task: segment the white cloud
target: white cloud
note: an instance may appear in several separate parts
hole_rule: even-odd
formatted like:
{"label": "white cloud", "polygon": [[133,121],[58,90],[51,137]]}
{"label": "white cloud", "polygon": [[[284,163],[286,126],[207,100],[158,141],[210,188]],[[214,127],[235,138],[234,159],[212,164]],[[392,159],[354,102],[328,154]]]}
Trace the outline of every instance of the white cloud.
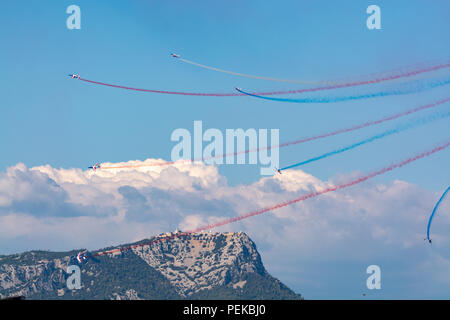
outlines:
{"label": "white cloud", "polygon": [[[331,181],[322,181],[301,170],[284,171],[282,175],[265,177],[250,185],[228,186],[224,177],[219,174],[217,168],[198,163],[194,164],[177,163],[165,166],[157,166],[162,160],[148,159],[144,161],[132,161],[125,163],[103,163],[104,168],[95,172],[76,169],[55,169],[48,165],[30,168],[20,163],[0,174],[0,254],[36,249],[68,250],[81,247],[93,249],[138,240],[151,235],[177,229],[187,230],[298,197],[300,195],[320,190],[351,178],[358,173],[336,177]],[[302,286],[308,285],[308,278],[320,269],[333,275],[338,265],[371,264],[381,261],[397,261],[401,258],[411,262],[410,269],[443,273],[450,259],[448,255],[450,218],[446,216],[439,217],[433,226],[433,236],[436,240],[431,254],[428,245],[423,241],[428,216],[439,196],[403,181],[382,184],[370,181],[347,189],[330,193],[230,225],[222,226],[218,230],[245,231],[255,241],[269,270],[274,270],[276,276],[289,281],[294,274],[301,280],[294,282],[302,292]],[[326,281],[319,279],[313,286],[319,288],[326,287]],[[434,264],[421,263],[420,255],[425,260],[432,255]],[[450,207],[443,203],[443,209]],[[113,169],[106,167],[124,167]]]}

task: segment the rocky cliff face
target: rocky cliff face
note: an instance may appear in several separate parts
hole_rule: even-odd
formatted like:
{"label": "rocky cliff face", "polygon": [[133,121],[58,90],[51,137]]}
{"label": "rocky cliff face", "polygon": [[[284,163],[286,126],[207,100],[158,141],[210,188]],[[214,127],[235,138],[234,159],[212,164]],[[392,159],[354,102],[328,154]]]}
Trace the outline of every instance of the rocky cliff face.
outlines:
{"label": "rocky cliff face", "polygon": [[69,264],[70,256],[62,258],[48,258],[48,253],[38,252],[29,252],[21,254],[0,257],[0,298],[15,296],[22,296],[26,297],[32,295],[37,292],[51,291],[56,283],[63,283],[66,277],[65,270]]}
{"label": "rocky cliff face", "polygon": [[[76,263],[73,258],[78,251],[56,253],[52,252],[36,251],[0,257],[0,297],[24,296],[30,299],[245,299],[299,299],[300,295],[293,292],[276,279],[270,276],[265,269],[255,245],[245,233],[199,233],[175,237],[173,233],[161,235],[132,244],[135,248],[88,259],[85,263],[77,265],[81,268],[81,289],[69,290],[66,285],[66,279],[70,276],[66,272],[68,266]],[[130,246],[130,245],[108,248],[108,250]],[[162,240],[149,244],[153,240]]]}
{"label": "rocky cliff face", "polygon": [[259,255],[253,242],[244,233],[212,233],[200,233],[166,242],[162,242],[155,246],[145,246],[134,249],[135,253],[151,266],[163,274],[175,287],[180,295],[188,296],[200,291],[210,289],[214,287],[226,285],[234,288],[244,286],[246,281],[242,279],[243,275],[250,273],[256,273],[264,275],[265,271]]}

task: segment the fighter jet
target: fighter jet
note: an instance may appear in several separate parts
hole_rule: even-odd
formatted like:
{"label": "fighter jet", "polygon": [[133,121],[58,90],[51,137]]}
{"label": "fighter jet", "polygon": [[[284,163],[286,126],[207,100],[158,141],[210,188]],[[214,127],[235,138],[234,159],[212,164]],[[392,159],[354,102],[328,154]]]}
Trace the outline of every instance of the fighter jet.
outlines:
{"label": "fighter jet", "polygon": [[75,255],[70,257],[70,263],[77,263],[81,264],[87,262],[88,256],[90,256],[90,255],[86,249],[79,252]]}
{"label": "fighter jet", "polygon": [[91,170],[96,171],[96,169],[100,169],[101,167],[101,165],[98,161],[95,165],[87,167],[89,168],[87,169],[93,169]]}
{"label": "fighter jet", "polygon": [[83,252],[79,252],[76,257],[77,261],[80,263],[84,262],[87,259],[84,251],[84,254]]}

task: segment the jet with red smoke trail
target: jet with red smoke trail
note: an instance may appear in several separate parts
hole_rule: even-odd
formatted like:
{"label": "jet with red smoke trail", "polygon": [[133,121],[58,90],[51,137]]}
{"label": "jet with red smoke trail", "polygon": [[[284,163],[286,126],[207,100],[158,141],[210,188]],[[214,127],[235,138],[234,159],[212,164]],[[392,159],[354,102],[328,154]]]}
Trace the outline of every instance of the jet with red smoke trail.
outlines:
{"label": "jet with red smoke trail", "polygon": [[[297,94],[311,92],[316,92],[360,86],[371,85],[403,78],[409,78],[417,76],[424,73],[427,73],[450,68],[450,62],[444,63],[400,73],[359,81],[353,81],[342,83],[326,85],[297,89],[281,91],[259,92],[253,92],[252,95],[263,96]],[[99,85],[122,89],[141,92],[175,95],[213,97],[233,97],[250,95],[247,93],[238,92],[222,93],[198,92],[189,92],[173,91],[149,89],[138,88],[102,82],[81,78],[77,75],[76,75],[78,79],[84,82]],[[184,61],[185,60],[178,55],[173,53],[172,56]]]}
{"label": "jet with red smoke trail", "polygon": [[94,171],[96,171],[96,170],[101,168],[101,164],[98,162],[96,164],[88,167],[88,169],[90,169]]}

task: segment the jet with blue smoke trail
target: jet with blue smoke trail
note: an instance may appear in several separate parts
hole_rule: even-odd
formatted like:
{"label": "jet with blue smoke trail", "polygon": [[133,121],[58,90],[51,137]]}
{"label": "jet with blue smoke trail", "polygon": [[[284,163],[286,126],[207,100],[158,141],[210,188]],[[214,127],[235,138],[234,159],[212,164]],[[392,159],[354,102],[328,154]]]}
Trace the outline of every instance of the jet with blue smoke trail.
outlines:
{"label": "jet with blue smoke trail", "polygon": [[397,126],[396,128],[386,131],[363,140],[347,146],[335,150],[307,160],[300,162],[278,169],[277,170],[278,174],[285,170],[300,166],[323,159],[358,147],[374,141],[406,130],[438,120],[446,118],[450,116],[450,112],[445,113],[434,113],[423,118],[421,118],[403,125]]}
{"label": "jet with blue smoke trail", "polygon": [[237,88],[234,89],[243,94],[254,97],[267,100],[283,102],[300,103],[330,103],[346,101],[366,99],[380,97],[402,95],[417,93],[450,84],[450,79],[445,79],[443,80],[437,80],[424,83],[423,81],[419,80],[403,83],[397,88],[389,90],[384,90],[356,95],[332,97],[308,97],[295,99],[293,98],[280,98],[264,96],[250,93]]}
{"label": "jet with blue smoke trail", "polygon": [[432,212],[428,222],[427,231],[427,238],[424,240],[428,240],[431,245],[432,242],[430,238],[430,231],[431,223],[435,214],[436,211],[442,201],[443,200],[450,189],[450,186],[449,186],[442,195],[436,204]]}

